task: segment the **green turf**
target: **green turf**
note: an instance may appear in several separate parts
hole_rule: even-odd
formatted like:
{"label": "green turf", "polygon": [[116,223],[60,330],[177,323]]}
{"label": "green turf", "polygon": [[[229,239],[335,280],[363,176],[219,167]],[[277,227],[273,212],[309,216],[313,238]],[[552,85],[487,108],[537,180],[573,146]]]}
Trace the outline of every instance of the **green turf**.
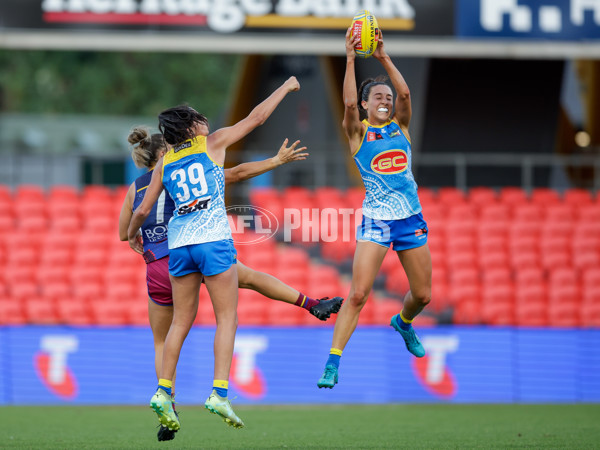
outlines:
{"label": "green turf", "polygon": [[274,406],[236,406],[236,411],[246,423],[246,428],[237,430],[227,427],[220,418],[199,407],[180,407],[182,427],[173,442],[156,442],[156,415],[147,407],[0,407],[0,447],[45,449],[92,448],[170,448],[174,449],[195,448],[396,448],[453,449],[476,448],[558,448],[581,449],[600,447],[600,404],[484,405],[457,405],[441,404],[425,405],[398,404],[394,405]]}

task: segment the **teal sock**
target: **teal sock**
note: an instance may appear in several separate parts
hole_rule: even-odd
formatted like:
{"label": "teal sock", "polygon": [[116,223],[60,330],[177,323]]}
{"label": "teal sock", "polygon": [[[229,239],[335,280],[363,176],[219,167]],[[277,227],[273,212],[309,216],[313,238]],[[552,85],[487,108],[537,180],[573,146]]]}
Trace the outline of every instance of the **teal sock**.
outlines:
{"label": "teal sock", "polygon": [[170,388],[160,385],[158,385],[158,388],[164,390],[170,397],[172,394],[172,388]]}
{"label": "teal sock", "polygon": [[339,355],[333,354],[329,354],[329,357],[327,361],[326,365],[332,365],[336,367],[337,368],[339,368],[339,365],[341,356]]}
{"label": "teal sock", "polygon": [[411,323],[407,323],[402,320],[399,314],[398,314],[396,319],[397,323],[401,329],[407,331],[411,329],[412,325]]}
{"label": "teal sock", "polygon": [[219,396],[224,398],[227,397],[228,393],[228,389],[226,388],[217,387],[213,386],[213,388],[215,391]]}

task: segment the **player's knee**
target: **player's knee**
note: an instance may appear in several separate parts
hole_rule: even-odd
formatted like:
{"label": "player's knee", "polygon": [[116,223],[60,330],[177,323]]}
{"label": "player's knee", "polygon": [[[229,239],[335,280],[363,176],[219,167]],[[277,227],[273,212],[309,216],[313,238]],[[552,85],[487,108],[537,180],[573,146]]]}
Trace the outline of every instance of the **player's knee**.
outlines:
{"label": "player's knee", "polygon": [[347,300],[353,307],[361,309],[365,305],[368,298],[369,291],[361,289],[355,289],[351,294]]}
{"label": "player's knee", "polygon": [[429,289],[420,289],[422,290],[418,290],[411,292],[413,298],[419,305],[423,306],[427,306],[431,301],[431,290]]}

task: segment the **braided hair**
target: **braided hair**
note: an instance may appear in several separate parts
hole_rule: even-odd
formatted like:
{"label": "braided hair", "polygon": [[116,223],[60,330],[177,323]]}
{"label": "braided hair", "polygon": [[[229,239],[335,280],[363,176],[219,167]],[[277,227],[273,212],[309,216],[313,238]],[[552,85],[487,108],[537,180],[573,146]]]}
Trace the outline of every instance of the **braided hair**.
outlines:
{"label": "braided hair", "polygon": [[197,124],[209,124],[206,117],[187,105],[180,105],[161,112],[158,117],[159,125],[158,127],[167,143],[171,145],[175,145],[196,137],[192,128]]}
{"label": "braided hair", "polygon": [[165,150],[166,145],[164,140],[162,134],[158,133],[150,134],[148,127],[139,126],[133,128],[128,135],[128,141],[131,146],[132,158],[136,167],[149,169],[155,166],[158,161],[160,151]]}

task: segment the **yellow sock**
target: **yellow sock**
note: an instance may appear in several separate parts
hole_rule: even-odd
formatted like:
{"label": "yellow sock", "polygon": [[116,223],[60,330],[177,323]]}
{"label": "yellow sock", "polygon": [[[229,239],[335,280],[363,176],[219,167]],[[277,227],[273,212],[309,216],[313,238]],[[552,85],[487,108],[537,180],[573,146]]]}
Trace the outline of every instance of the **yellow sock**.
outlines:
{"label": "yellow sock", "polygon": [[400,317],[403,322],[408,324],[412,323],[414,319],[410,319],[410,320],[405,318],[403,315],[403,311],[400,312]]}

